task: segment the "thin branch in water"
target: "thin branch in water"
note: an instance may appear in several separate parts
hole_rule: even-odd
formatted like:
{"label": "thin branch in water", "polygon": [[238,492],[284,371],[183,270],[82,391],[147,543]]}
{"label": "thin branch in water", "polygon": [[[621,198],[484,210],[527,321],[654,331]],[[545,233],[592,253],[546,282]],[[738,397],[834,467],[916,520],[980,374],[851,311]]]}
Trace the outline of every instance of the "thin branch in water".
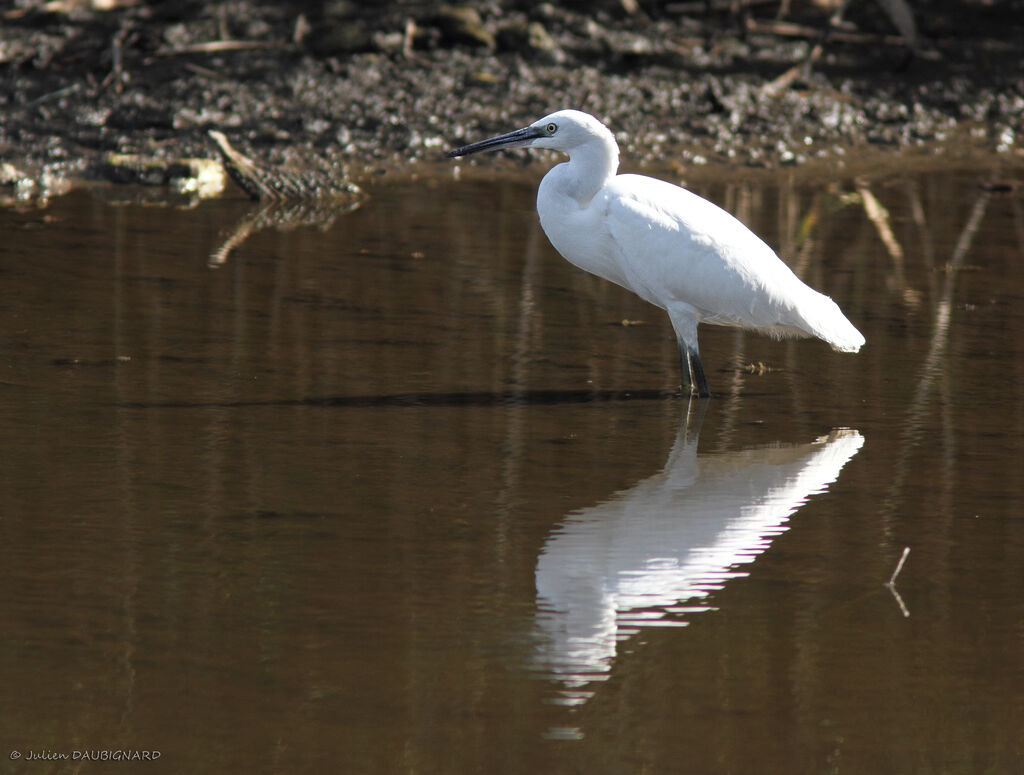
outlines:
{"label": "thin branch in water", "polygon": [[894,586],[897,577],[901,571],[910,552],[910,547],[908,546],[903,549],[902,554],[887,584],[890,587]]}
{"label": "thin branch in water", "polygon": [[893,596],[904,618],[909,618],[910,613],[902,598],[895,587],[895,582],[904,565],[905,562],[910,552],[910,546],[904,548],[901,556],[888,582],[884,585]]}
{"label": "thin branch in water", "polygon": [[902,598],[898,592],[894,587],[886,585],[889,591],[894,598],[904,618],[910,618],[910,613]]}

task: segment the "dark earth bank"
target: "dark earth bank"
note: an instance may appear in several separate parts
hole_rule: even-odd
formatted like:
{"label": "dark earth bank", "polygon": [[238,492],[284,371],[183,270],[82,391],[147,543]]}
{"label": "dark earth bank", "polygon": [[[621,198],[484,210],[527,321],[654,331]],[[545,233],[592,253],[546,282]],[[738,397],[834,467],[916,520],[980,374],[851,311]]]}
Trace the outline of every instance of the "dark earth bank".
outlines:
{"label": "dark earth bank", "polygon": [[[618,135],[627,167],[668,168],[727,164],[743,168],[852,160],[874,152],[997,153],[1020,159],[1024,129],[1024,1],[852,0],[842,9],[785,0],[722,0],[529,3],[501,0],[456,6],[430,2],[143,2],[128,0],[20,0],[0,11],[0,181],[16,199],[61,192],[78,180],[167,183],[187,178],[195,170],[180,160],[218,158],[209,130],[220,131],[236,149],[269,164],[312,171],[338,180],[416,174],[454,145],[520,126],[560,107],[579,107],[605,120]],[[507,164],[528,164],[527,154],[517,154]]]}

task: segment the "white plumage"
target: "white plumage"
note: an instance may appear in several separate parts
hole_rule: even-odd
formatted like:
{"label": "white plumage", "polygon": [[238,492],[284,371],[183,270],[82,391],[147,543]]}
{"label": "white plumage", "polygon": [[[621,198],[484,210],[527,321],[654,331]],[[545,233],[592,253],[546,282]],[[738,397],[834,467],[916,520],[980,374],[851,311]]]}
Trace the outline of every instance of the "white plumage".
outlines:
{"label": "white plumage", "polygon": [[805,285],[762,240],[728,212],[685,189],[657,179],[639,175],[617,175],[618,148],[612,133],[594,117],[576,110],[561,110],[546,116],[528,127],[450,151],[450,157],[504,147],[530,146],[567,152],[569,161],[558,164],[545,175],[538,190],[537,207],[543,229],[556,250],[574,265],[629,289],[647,301],[667,311],[677,337],[684,381],[688,373],[691,390],[703,398],[710,395],[698,352],[697,325],[706,323],[754,329],[773,336],[816,336],[842,352],[857,352],[866,340],[831,299]]}

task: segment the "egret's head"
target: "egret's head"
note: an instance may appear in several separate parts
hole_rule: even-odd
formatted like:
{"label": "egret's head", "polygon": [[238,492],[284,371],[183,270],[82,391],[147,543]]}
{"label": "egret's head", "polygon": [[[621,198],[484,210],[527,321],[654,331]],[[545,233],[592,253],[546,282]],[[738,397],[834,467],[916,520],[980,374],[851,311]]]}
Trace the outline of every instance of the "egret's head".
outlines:
{"label": "egret's head", "polygon": [[568,109],[554,112],[523,128],[452,150],[446,155],[450,157],[463,156],[482,151],[518,147],[531,147],[551,149],[568,153],[586,143],[595,141],[614,146],[614,139],[610,131],[599,121],[591,115],[575,110]]}

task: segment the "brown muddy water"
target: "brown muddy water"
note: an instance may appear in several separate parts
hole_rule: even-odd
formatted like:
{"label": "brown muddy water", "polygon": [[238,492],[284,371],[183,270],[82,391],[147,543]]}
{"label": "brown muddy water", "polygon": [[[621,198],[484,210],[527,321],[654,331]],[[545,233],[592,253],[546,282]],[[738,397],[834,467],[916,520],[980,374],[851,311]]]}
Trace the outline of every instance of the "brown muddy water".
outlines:
{"label": "brown muddy water", "polygon": [[[0,771],[35,773],[108,770],[81,757],[160,756],[119,765],[118,772],[459,773],[1011,773],[1024,769],[1024,206],[1019,189],[990,186],[996,167],[823,182],[784,179],[693,186],[747,220],[812,284],[833,296],[868,339],[859,356],[835,354],[819,341],[785,341],[705,327],[701,346],[715,398],[699,408],[678,397],[675,347],[667,318],[622,290],[575,270],[548,247],[533,210],[534,185],[505,181],[421,181],[377,189],[363,206],[324,225],[261,229],[247,201],[224,199],[189,208],[119,205],[78,192],[41,209],[0,211],[0,622]],[[886,587],[905,546],[911,550],[893,588]]]}

